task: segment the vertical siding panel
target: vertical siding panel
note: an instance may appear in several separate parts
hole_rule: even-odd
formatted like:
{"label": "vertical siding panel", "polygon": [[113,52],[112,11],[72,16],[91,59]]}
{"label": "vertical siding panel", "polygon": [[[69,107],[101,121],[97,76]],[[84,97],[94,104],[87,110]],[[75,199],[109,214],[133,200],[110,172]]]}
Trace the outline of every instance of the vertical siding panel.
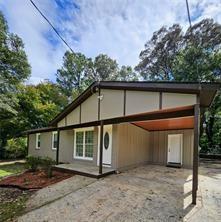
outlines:
{"label": "vertical siding panel", "polygon": [[150,150],[149,148],[149,153],[150,155],[149,154],[150,158],[149,161],[152,162],[153,162],[153,154],[154,140],[154,134],[155,133],[151,132],[150,133],[149,142],[150,140],[149,144]]}
{"label": "vertical siding panel", "polygon": [[118,133],[118,155],[117,159],[118,163],[117,162],[118,169],[120,168],[124,168],[138,164],[146,162],[150,159],[148,155],[149,151],[149,132],[131,124],[127,123],[125,124],[119,124],[117,129]]}
{"label": "vertical siding panel", "polygon": [[193,156],[192,157],[193,149],[193,130],[166,130],[164,131],[154,131],[150,133],[150,140],[149,138],[150,144],[150,150],[152,158],[153,159],[151,159],[153,163],[157,163],[165,165],[167,164],[168,146],[168,135],[171,134],[179,134],[179,133],[183,134],[183,156],[182,158],[183,162],[183,166],[188,168],[192,166],[192,162]]}
{"label": "vertical siding panel", "polygon": [[164,131],[159,131],[159,163],[163,164],[164,162],[164,155],[165,151],[164,153],[165,148],[164,137]]}
{"label": "vertical siding panel", "polygon": [[165,165],[167,164],[167,154],[168,138],[168,134],[172,134],[183,133],[183,167],[191,167],[192,165],[193,138],[193,130],[179,130],[159,131],[155,131],[149,132],[130,124],[119,124],[118,129],[118,161],[119,167],[125,167],[130,165],[134,165],[143,162],[150,162],[157,163]]}

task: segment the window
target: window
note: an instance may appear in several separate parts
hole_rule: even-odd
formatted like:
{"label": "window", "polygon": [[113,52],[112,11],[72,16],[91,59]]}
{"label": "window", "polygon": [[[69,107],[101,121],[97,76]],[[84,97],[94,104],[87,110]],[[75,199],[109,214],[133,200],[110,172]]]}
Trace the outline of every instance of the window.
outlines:
{"label": "window", "polygon": [[36,136],[36,149],[40,149],[40,133],[37,133]]}
{"label": "window", "polygon": [[81,129],[75,130],[75,136],[74,153],[74,158],[85,159],[90,160],[94,159],[93,158],[94,133],[93,128],[87,128],[85,129]]}
{"label": "window", "polygon": [[57,132],[52,132],[52,149],[55,150],[57,149],[58,141],[58,136]]}

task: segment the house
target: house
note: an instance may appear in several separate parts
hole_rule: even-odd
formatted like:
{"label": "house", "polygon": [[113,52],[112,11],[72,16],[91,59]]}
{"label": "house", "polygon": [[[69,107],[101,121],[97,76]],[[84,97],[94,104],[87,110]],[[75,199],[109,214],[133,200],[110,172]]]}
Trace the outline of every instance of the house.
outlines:
{"label": "house", "polygon": [[30,155],[43,156],[48,156],[56,160],[57,164],[62,163],[68,168],[69,165],[72,169],[84,173],[85,167],[90,175],[90,169],[97,169],[98,177],[117,170],[119,171],[143,164],[158,164],[169,166],[193,168],[193,203],[196,203],[196,198],[198,178],[198,155],[199,133],[200,109],[203,111],[210,106],[217,91],[221,85],[217,83],[188,83],[166,82],[95,82],[51,121],[49,127],[31,130],[28,131],[28,146]]}

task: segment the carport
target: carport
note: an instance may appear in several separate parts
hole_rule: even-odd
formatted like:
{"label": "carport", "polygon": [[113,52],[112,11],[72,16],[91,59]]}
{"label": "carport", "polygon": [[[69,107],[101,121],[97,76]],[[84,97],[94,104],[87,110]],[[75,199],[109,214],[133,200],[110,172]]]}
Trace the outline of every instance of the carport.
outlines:
{"label": "carport", "polygon": [[[193,161],[193,165],[192,194],[192,203],[196,204],[197,191],[198,185],[198,158],[199,136],[199,104],[195,105],[169,109],[163,109],[156,111],[152,112],[148,112],[136,115],[127,116],[92,122],[62,127],[58,128],[59,136],[61,130],[73,129],[85,127],[96,126],[100,126],[100,138],[103,138],[103,131],[104,125],[116,124],[125,123],[131,123],[135,125],[143,128],[147,130],[152,130],[175,129],[185,129],[194,128],[194,138]],[[103,156],[101,147],[103,147],[103,139],[100,139],[99,161],[99,173],[100,177],[103,175],[107,175],[103,171],[103,167],[102,160]],[[59,147],[58,145],[57,154],[57,164],[59,161]]]}

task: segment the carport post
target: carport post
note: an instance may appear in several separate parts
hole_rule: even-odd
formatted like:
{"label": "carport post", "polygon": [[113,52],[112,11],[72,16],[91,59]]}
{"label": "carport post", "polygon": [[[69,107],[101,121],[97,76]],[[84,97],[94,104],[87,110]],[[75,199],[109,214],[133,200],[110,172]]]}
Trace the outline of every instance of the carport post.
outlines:
{"label": "carport post", "polygon": [[100,125],[100,144],[99,159],[99,174],[102,174],[103,157],[103,120],[101,120]]}
{"label": "carport post", "polygon": [[57,133],[57,143],[56,156],[56,165],[60,164],[59,163],[59,151],[60,137],[60,131],[58,128]]}
{"label": "carport post", "polygon": [[196,104],[194,107],[194,139],[193,156],[193,169],[192,186],[192,204],[196,204],[197,195],[198,183],[198,164],[199,160],[198,156],[199,140],[199,112],[200,108],[199,104]]}

